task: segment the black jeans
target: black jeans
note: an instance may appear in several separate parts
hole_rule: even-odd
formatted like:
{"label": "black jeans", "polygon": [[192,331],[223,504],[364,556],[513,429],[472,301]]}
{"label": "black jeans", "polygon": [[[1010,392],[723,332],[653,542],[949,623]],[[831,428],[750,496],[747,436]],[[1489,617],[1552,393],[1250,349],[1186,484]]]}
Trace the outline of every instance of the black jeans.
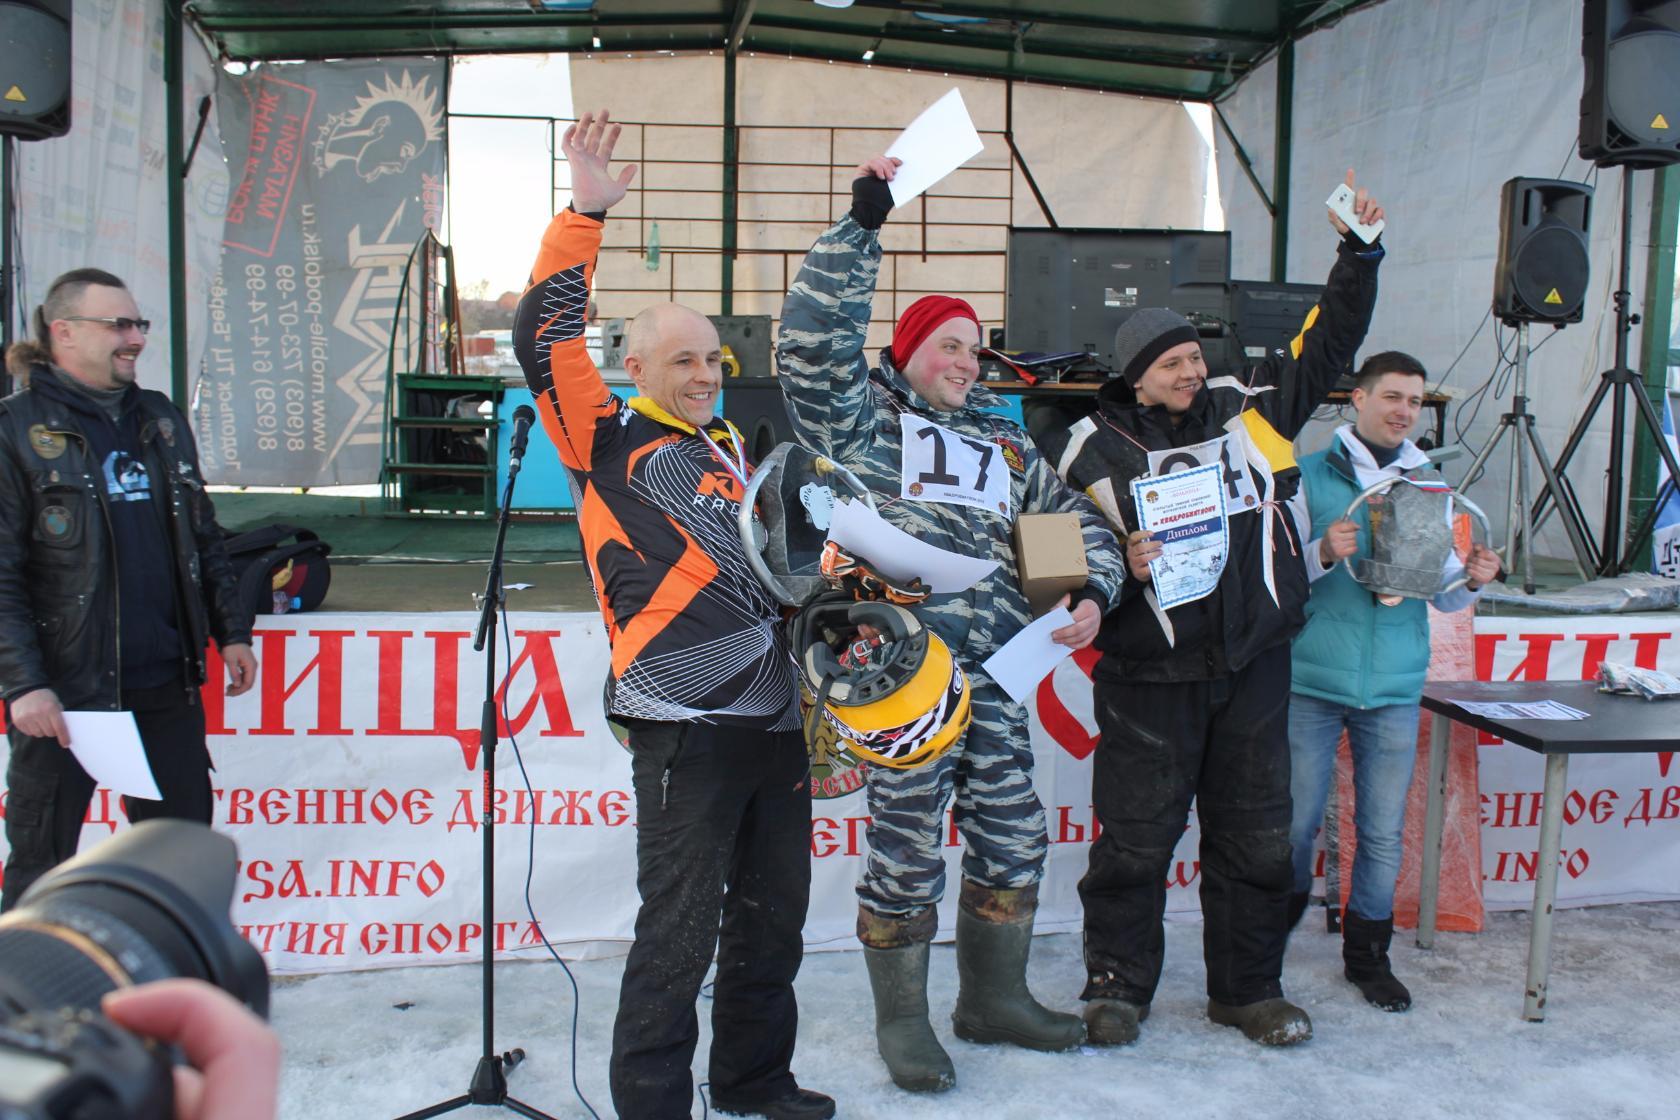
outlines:
{"label": "black jeans", "polygon": [[1091,848],[1088,870],[1078,886],[1085,913],[1085,957],[1089,981],[1081,998],[1109,997],[1148,1004],[1160,979],[1164,949],[1163,918],[1171,856],[1186,826],[1192,798],[1197,802],[1200,830],[1200,885],[1208,995],[1222,1003],[1241,1005],[1281,995],[1281,969],[1287,934],[1287,901],[1291,883],[1291,795],[1287,709],[1291,679],[1289,647],[1287,643],[1266,651],[1238,673],[1210,681],[1126,684],[1099,677],[1096,692],[1100,736],[1093,767],[1093,804],[1103,831]]}
{"label": "black jeans", "polygon": [[[5,833],[10,848],[0,889],[0,910],[11,909],[25,889],[49,869],[74,855],[96,783],[57,740],[25,736],[14,727],[8,729],[9,745]],[[180,818],[210,824],[213,810],[204,710],[199,698],[179,680],[161,687],[122,691],[122,708],[133,713],[150,767],[163,797],[160,801],[124,798],[125,813],[132,822],[156,818]]]}
{"label": "black jeans", "polygon": [[695,1004],[709,964],[716,952],[709,1079],[714,1097],[741,1107],[781,1098],[797,1087],[790,1069],[798,1018],[793,983],[802,960],[802,933],[810,887],[810,798],[805,747],[800,731],[774,732],[732,726],[628,720],[637,808],[637,888],[641,899],[614,1028],[610,1081],[614,1105],[621,1117],[651,1120],[689,1116],[693,1092],[690,1068],[699,1033]]}

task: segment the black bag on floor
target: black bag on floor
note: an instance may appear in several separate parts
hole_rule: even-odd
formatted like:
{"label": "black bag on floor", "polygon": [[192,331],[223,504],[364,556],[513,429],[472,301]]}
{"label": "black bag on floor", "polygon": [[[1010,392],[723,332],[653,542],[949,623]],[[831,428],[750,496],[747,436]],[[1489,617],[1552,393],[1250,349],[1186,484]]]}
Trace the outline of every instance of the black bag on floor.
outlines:
{"label": "black bag on floor", "polygon": [[329,545],[311,531],[289,525],[276,524],[225,536],[224,546],[238,578],[240,598],[254,614],[272,614],[317,609],[325,598],[330,582]]}

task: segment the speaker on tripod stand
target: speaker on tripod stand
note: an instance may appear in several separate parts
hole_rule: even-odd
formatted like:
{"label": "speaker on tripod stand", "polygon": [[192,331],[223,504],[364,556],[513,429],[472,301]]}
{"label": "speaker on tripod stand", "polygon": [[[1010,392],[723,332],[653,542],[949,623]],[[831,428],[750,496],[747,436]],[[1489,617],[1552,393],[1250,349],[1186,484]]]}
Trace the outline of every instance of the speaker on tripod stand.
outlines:
{"label": "speaker on tripod stand", "polygon": [[[1602,166],[1622,166],[1619,278],[1613,299],[1616,315],[1614,368],[1603,372],[1598,386],[1553,468],[1563,484],[1540,494],[1529,515],[1536,530],[1550,512],[1547,499],[1553,499],[1567,519],[1582,520],[1565,472],[1607,395],[1612,403],[1604,524],[1598,542],[1586,533],[1591,570],[1604,577],[1626,572],[1654,523],[1659,507],[1654,502],[1636,531],[1624,537],[1626,403],[1631,397],[1642,425],[1674,478],[1680,476],[1674,455],[1662,433],[1660,417],[1639,374],[1628,365],[1628,334],[1640,318],[1631,310],[1632,176],[1634,172],[1680,162],[1680,0],[1586,0],[1583,15],[1584,76],[1578,144],[1581,157]],[[1667,339],[1656,342],[1666,351]]]}
{"label": "speaker on tripod stand", "polygon": [[[1494,432],[1465,473],[1463,485],[1466,489],[1477,479],[1504,435],[1511,434],[1506,539],[1503,562],[1509,572],[1522,571],[1524,592],[1534,594],[1533,537],[1537,527],[1531,517],[1527,488],[1528,451],[1532,453],[1546,481],[1540,497],[1565,494],[1560,468],[1552,467],[1528,407],[1527,380],[1530,324],[1547,323],[1557,327],[1581,320],[1589,278],[1587,236],[1593,190],[1583,183],[1515,177],[1505,183],[1501,197],[1501,234],[1494,281],[1493,314],[1502,322],[1517,329],[1514,387],[1511,409],[1500,416]],[[1583,578],[1591,568],[1585,542],[1586,533],[1571,499],[1559,502]]]}

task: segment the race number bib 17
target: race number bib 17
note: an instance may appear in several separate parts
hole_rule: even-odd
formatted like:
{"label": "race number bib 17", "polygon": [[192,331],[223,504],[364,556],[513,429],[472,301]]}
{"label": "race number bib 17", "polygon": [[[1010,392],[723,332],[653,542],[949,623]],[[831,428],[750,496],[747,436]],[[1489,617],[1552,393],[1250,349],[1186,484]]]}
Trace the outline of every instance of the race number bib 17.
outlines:
{"label": "race number bib 17", "polygon": [[1213,464],[1220,465],[1227,513],[1232,516],[1253,510],[1260,504],[1260,497],[1249,469],[1239,435],[1228,434],[1201,443],[1184,447],[1150,452],[1148,457],[1149,473],[1156,476]]}
{"label": "race number bib 17", "polygon": [[961,434],[905,412],[902,417],[901,497],[924,502],[935,502],[971,506],[1008,516],[1011,508],[1010,469],[999,446],[994,442]]}

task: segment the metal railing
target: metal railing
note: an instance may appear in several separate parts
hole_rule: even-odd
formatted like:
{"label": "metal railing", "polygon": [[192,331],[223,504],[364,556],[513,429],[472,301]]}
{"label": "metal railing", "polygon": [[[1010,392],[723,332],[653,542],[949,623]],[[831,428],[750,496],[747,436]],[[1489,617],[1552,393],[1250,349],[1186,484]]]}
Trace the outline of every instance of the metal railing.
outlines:
{"label": "metal railing", "polygon": [[[880,151],[898,130],[871,126],[753,124],[737,126],[735,248],[726,248],[726,170],[722,124],[676,124],[626,121],[614,158],[641,166],[625,200],[612,210],[593,294],[601,317],[632,316],[654,298],[690,302],[708,313],[747,310],[779,316],[780,302],[813,240],[849,206],[852,159],[837,159],[837,153]],[[1015,213],[1017,158],[1003,131],[981,131],[993,150],[1003,148],[1004,162],[962,168],[895,214],[884,230],[883,265],[877,292],[890,316],[930,289],[919,284],[905,264],[968,262],[956,270],[961,282],[940,284],[938,291],[992,304],[996,314],[982,317],[1001,323],[1006,286],[1008,231]],[[461,119],[544,121],[548,128],[551,209],[557,211],[570,200],[558,144],[569,119],[497,114],[450,114]],[[656,251],[662,282],[630,285],[614,281]],[[735,259],[734,279],[727,292],[719,282],[718,260],[727,254]],[[740,266],[756,259],[776,262],[769,268]],[[979,215],[994,210],[995,220]]]}

